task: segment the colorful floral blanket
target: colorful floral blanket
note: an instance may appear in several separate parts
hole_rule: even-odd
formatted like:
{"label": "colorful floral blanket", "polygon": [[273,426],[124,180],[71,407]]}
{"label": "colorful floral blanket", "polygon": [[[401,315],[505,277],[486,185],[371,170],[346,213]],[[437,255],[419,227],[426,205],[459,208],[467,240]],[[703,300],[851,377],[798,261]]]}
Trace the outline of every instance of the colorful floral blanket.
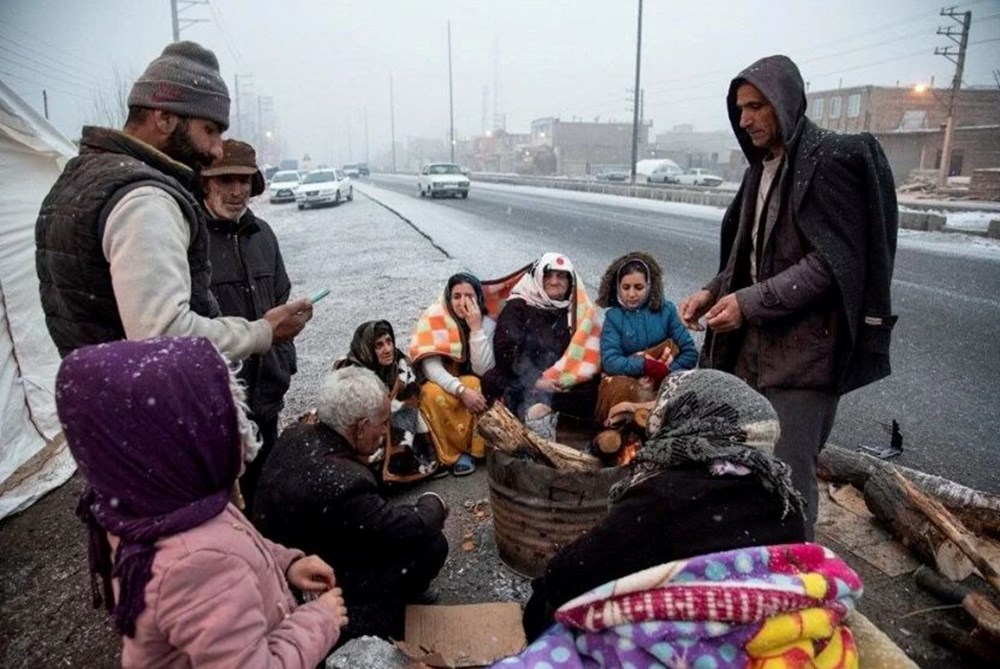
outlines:
{"label": "colorful floral blanket", "polygon": [[503,668],[548,666],[563,669],[610,667],[709,669],[853,669],[859,666],[857,652],[851,632],[842,622],[863,590],[860,579],[850,567],[829,550],[813,543],[766,547],[755,547],[701,556],[654,567],[605,584],[563,605],[556,613],[558,623],[516,657],[507,658],[493,666]]}
{"label": "colorful floral blanket", "polygon": [[[587,293],[581,282],[577,282],[576,293],[574,297],[575,323],[572,338],[562,357],[543,373],[543,377],[557,382],[566,388],[587,381],[600,373],[600,339],[602,315]],[[440,355],[461,362],[465,360],[466,353],[459,326],[448,310],[443,298],[439,298],[425,310],[419,319],[408,349],[409,358],[415,362],[427,356]],[[505,277],[482,282],[487,315],[495,320],[499,315],[513,287],[531,269],[530,264]]]}

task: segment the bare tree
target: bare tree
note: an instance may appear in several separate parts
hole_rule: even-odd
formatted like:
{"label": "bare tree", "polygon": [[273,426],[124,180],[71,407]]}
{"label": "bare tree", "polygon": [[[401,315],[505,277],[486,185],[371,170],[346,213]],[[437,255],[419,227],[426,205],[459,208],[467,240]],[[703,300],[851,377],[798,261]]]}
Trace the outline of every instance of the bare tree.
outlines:
{"label": "bare tree", "polygon": [[124,70],[118,65],[114,65],[112,73],[112,84],[96,92],[92,102],[92,106],[85,119],[85,123],[114,128],[123,128],[128,113],[127,101],[131,86],[136,77],[132,70]]}

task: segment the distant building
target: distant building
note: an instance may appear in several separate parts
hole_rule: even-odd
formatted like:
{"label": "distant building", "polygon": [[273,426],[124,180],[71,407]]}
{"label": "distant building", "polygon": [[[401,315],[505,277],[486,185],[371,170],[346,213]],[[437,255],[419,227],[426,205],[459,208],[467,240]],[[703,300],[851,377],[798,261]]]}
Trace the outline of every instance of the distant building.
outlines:
{"label": "distant building", "polygon": [[524,147],[531,145],[531,133],[510,133],[502,129],[497,129],[481,136],[475,137],[471,140],[472,147],[471,156],[468,163],[473,171],[503,173],[530,172],[523,167],[525,161]]}
{"label": "distant building", "polygon": [[732,159],[733,150],[739,152],[738,142],[731,131],[695,131],[692,124],[677,125],[670,131],[657,134],[655,144],[651,146],[649,151],[650,157],[671,159],[683,168],[704,168],[716,173],[729,181],[738,181],[747,164],[740,154],[735,163]]}
{"label": "distant building", "polygon": [[[950,89],[926,89],[919,93],[916,89],[895,87],[862,86],[807,93],[807,114],[820,127],[845,132],[870,131],[879,139],[889,159],[897,184],[905,183],[913,170],[935,170],[939,168]],[[1000,167],[1000,91],[996,88],[968,88],[960,91],[955,103],[955,132],[950,167],[951,176],[968,175],[977,168]]]}
{"label": "distant building", "polygon": [[[563,121],[558,118],[548,117],[534,120],[531,126],[531,143],[534,153],[539,154],[541,147],[550,147],[556,161],[555,174],[569,176],[582,176],[592,173],[593,167],[599,165],[631,165],[632,123]],[[638,155],[640,159],[648,156],[648,137],[652,121],[646,120],[641,124],[638,134]]]}

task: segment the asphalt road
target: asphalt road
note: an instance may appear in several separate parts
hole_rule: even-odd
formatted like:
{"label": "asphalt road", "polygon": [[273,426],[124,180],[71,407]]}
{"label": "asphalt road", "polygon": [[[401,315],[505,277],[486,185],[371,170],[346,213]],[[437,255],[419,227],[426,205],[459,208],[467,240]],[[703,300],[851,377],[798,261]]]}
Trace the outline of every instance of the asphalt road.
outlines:
{"label": "asphalt road", "polygon": [[[890,421],[899,421],[904,438],[904,454],[896,462],[995,493],[1000,492],[1000,401],[1000,342],[995,331],[1000,324],[1000,247],[983,251],[977,240],[951,237],[937,249],[925,233],[902,232],[893,285],[894,310],[899,314],[892,349],[893,376],[843,397],[831,442],[848,448],[888,445]],[[648,203],[619,197],[590,203],[554,192],[475,183],[468,200],[420,200],[413,177],[373,175],[370,194],[378,200],[380,188],[394,192],[395,209],[451,256],[486,278],[508,272],[548,250],[562,251],[573,260],[589,288],[594,288],[609,261],[628,250],[641,249],[654,254],[665,267],[667,295],[676,302],[713,276],[718,262],[718,219],[702,214],[687,216],[652,210]]]}

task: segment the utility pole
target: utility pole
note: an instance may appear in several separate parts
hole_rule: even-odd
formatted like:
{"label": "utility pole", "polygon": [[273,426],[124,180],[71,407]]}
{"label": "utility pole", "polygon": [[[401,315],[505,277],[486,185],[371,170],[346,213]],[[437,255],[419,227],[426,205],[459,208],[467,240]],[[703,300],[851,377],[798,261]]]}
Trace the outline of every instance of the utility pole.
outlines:
{"label": "utility pole", "polygon": [[180,32],[191,25],[200,22],[207,22],[207,19],[181,19],[179,14],[195,5],[209,5],[209,0],[170,0],[172,21],[172,34],[174,42],[180,41]]}
{"label": "utility pole", "polygon": [[365,133],[365,161],[366,167],[370,161],[369,139],[368,122],[367,107],[365,104],[364,109]]}
{"label": "utility pole", "polygon": [[48,103],[47,90],[43,89],[42,92],[43,100],[44,116],[47,121],[49,118],[49,114]]}
{"label": "utility pole", "polygon": [[453,97],[452,66],[451,39],[450,20],[447,23],[448,49],[448,62],[449,84],[449,102],[450,124],[450,159],[453,164],[454,162],[455,147],[454,128]]}
{"label": "utility pole", "polygon": [[636,165],[638,157],[638,140],[640,103],[639,105],[640,86],[641,47],[642,27],[643,0],[638,0],[637,38],[636,49],[635,81],[634,88],[633,115],[633,124],[631,158],[631,183],[634,184],[636,180]]}
{"label": "utility pole", "polygon": [[348,162],[351,163],[353,162],[352,136],[350,115],[348,112],[347,121],[347,129],[348,151]]}
{"label": "utility pole", "polygon": [[393,84],[392,75],[390,75],[389,81],[390,103],[390,127],[391,143],[392,165],[392,173],[395,173],[397,168],[396,157],[396,151],[394,125],[394,107]]}
{"label": "utility pole", "polygon": [[954,51],[952,46],[935,48],[935,55],[942,55],[956,64],[944,134],[938,179],[938,187],[946,188],[951,165],[951,156],[955,122],[954,115],[956,100],[960,92],[972,15],[971,11],[957,12],[952,8],[942,9],[939,15],[948,17],[960,24],[962,28],[960,33],[956,32],[954,26],[938,28],[937,34],[946,36],[957,44],[958,52]]}

